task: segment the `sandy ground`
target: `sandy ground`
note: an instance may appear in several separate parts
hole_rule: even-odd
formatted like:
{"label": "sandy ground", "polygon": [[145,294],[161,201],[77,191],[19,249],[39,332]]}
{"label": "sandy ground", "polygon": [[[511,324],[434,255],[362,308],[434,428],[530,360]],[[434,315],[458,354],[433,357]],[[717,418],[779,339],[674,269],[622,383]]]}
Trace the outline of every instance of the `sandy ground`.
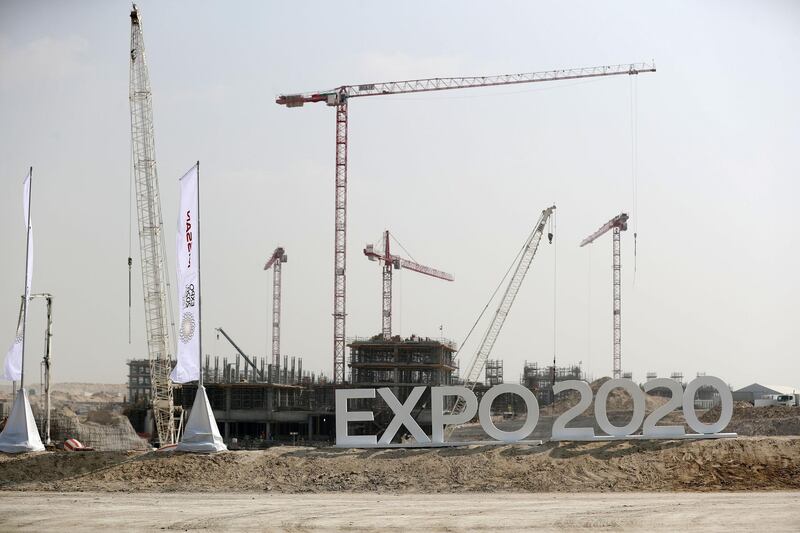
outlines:
{"label": "sandy ground", "polygon": [[368,493],[284,495],[268,494],[194,493],[159,494],[157,498],[147,494],[69,493],[61,494],[8,492],[0,494],[0,523],[3,530],[78,530],[82,531],[143,530],[285,530],[289,531],[354,530],[366,531],[417,530],[433,531],[496,530],[570,531],[577,530],[652,531],[796,531],[800,526],[800,492],[707,493],[545,494],[429,494],[377,495]]}
{"label": "sandy ground", "polygon": [[735,439],[691,441],[635,441],[547,443],[543,445],[485,445],[456,448],[368,450],[279,446],[265,450],[228,452],[211,455],[171,453],[89,452],[58,452],[18,455],[0,454],[0,491],[109,492],[220,492],[283,493],[370,492],[374,493],[549,492],[687,491],[800,490],[800,437],[742,437]]}

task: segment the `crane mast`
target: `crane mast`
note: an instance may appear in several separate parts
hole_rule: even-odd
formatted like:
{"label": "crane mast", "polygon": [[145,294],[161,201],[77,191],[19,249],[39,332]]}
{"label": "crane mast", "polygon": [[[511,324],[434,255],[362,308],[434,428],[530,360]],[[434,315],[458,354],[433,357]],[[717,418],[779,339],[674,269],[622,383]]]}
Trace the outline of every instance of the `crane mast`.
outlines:
{"label": "crane mast", "polygon": [[382,273],[382,336],[384,340],[389,340],[392,335],[392,269],[407,269],[439,279],[454,281],[454,277],[448,273],[410,261],[390,253],[390,234],[387,229],[383,234],[384,244],[383,252],[376,251],[374,245],[369,244],[365,247],[364,254],[369,260],[383,262]]}
{"label": "crane mast", "polygon": [[288,258],[283,247],[279,247],[274,250],[272,255],[264,266],[264,270],[273,269],[273,289],[272,312],[272,363],[276,369],[280,366],[280,333],[281,311],[281,294],[282,277],[281,264],[287,262]]}
{"label": "crane mast", "polygon": [[348,102],[351,98],[472,88],[623,75],[633,75],[656,71],[655,63],[631,63],[625,64],[545,71],[541,72],[469,77],[435,78],[341,86],[337,88],[307,93],[284,94],[276,97],[276,103],[290,108],[301,107],[306,103],[323,103],[336,109],[335,189],[334,290],[333,331],[334,383],[342,383],[345,378],[346,264],[347,177],[348,131]]}
{"label": "crane mast", "polygon": [[151,398],[153,415],[159,440],[161,445],[171,444],[175,442],[172,384],[169,378],[171,367],[171,356],[168,350],[169,340],[166,264],[163,241],[163,225],[154,146],[152,107],[152,97],[139,12],[135,4],[131,12],[130,75],[129,97],[130,101],[133,173],[134,177],[142,273],[148,355],[151,373]]}
{"label": "crane mast", "polygon": [[621,374],[621,259],[620,254],[621,244],[620,240],[621,232],[627,230],[627,222],[629,217],[626,213],[622,213],[605,224],[594,233],[583,240],[579,246],[582,247],[593,242],[611,229],[613,238],[612,251],[613,279],[613,304],[612,308],[613,316],[613,378],[619,378]]}

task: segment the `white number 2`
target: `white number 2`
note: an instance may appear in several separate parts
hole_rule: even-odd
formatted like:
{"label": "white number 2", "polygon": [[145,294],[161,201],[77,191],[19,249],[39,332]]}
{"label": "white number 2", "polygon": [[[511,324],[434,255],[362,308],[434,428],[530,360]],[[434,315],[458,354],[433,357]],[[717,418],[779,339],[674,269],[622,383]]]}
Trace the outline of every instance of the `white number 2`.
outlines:
{"label": "white number 2", "polygon": [[555,421],[552,428],[552,440],[568,440],[591,439],[595,436],[593,427],[583,427],[567,428],[566,424],[573,420],[577,416],[586,410],[591,404],[593,394],[589,385],[586,381],[574,380],[568,380],[555,383],[552,388],[554,395],[567,390],[577,390],[580,394],[580,399],[578,403],[559,416]]}
{"label": "white number 2", "polygon": [[644,391],[648,392],[656,388],[665,388],[669,389],[671,393],[671,397],[669,401],[663,405],[657,408],[644,420],[643,429],[643,435],[647,437],[675,437],[684,435],[684,425],[656,426],[657,422],[682,404],[683,390],[680,384],[676,380],[665,378],[658,378],[644,383]]}

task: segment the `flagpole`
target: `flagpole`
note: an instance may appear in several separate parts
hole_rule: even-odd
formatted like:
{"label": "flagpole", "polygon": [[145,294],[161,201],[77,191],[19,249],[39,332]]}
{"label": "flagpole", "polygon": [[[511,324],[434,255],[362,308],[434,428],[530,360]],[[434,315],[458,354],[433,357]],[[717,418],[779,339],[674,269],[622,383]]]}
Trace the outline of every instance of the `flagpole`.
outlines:
{"label": "flagpole", "polygon": [[200,238],[200,190],[199,167],[199,159],[196,164],[197,168],[197,216],[195,221],[197,237],[197,243],[196,247],[197,255],[197,266],[198,288],[197,294],[198,314],[198,356],[199,370],[198,389],[203,387],[202,347],[202,322],[201,283],[201,266],[200,249],[201,247],[199,242]]}
{"label": "flagpole", "polygon": [[26,326],[28,310],[28,299],[30,291],[28,285],[28,265],[30,250],[30,234],[32,183],[32,165],[29,169],[28,184],[28,199],[26,229],[26,248],[25,271],[25,278],[23,294],[23,316],[22,339],[20,378],[20,390],[24,390],[24,369],[26,340]]}

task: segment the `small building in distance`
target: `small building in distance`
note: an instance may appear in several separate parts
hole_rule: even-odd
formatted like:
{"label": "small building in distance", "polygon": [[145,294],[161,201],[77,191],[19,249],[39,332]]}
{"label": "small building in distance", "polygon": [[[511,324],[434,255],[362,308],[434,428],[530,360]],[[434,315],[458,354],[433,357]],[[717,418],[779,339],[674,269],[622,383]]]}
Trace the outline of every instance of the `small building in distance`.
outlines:
{"label": "small building in distance", "polygon": [[128,377],[128,384],[127,403],[135,405],[147,405],[150,403],[151,391],[151,377],[150,364],[148,359],[136,359],[127,361],[129,370]]}
{"label": "small building in distance", "polygon": [[783,385],[765,385],[758,383],[753,383],[732,392],[734,401],[746,401],[752,403],[756,400],[770,395],[795,394],[800,392],[800,387],[796,387]]}

